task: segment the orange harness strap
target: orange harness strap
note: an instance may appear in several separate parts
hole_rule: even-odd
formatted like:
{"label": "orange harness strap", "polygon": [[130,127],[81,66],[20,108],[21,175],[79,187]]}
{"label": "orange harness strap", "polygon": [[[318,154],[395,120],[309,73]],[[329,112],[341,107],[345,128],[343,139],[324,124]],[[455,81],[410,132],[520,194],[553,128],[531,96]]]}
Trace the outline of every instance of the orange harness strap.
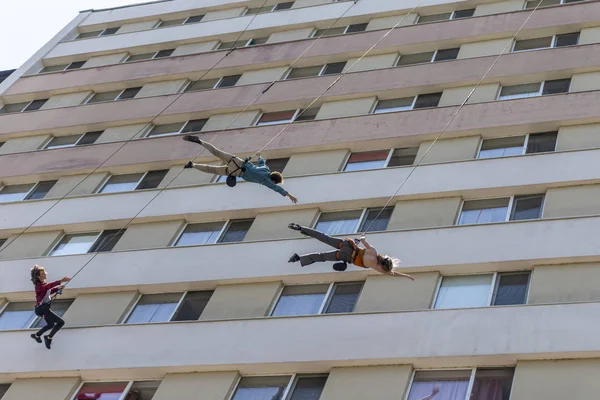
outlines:
{"label": "orange harness strap", "polygon": [[[365,249],[360,248],[354,241],[354,240],[350,238],[346,238],[344,241],[340,242],[339,249],[343,246],[344,242],[350,243],[353,248],[351,255],[351,260],[352,264],[362,268],[366,268],[363,263],[363,258]],[[338,250],[337,255],[338,261],[340,258],[340,253]]]}

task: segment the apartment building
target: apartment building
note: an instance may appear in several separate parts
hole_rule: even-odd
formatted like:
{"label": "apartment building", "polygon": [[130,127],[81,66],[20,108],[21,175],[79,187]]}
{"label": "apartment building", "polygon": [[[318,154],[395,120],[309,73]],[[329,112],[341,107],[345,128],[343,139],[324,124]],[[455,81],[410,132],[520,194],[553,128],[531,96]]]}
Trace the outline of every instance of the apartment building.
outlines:
{"label": "apartment building", "polygon": [[[0,81],[0,400],[192,400],[420,400],[439,387],[435,400],[553,400],[597,398],[600,361],[597,316],[600,312],[600,248],[595,237],[600,218],[600,1],[560,0],[391,1],[387,0],[166,0],[107,10],[83,11],[23,65]],[[368,240],[381,251],[398,257],[415,282],[353,267],[335,273],[329,264],[299,265],[286,262],[291,254],[326,250],[326,246],[286,228],[291,221],[343,238],[367,232]],[[221,178],[183,167],[187,161],[218,163],[198,146],[182,141],[183,134],[194,134],[244,158],[261,150],[271,168],[285,173],[285,187],[300,199],[297,205],[263,187],[243,182],[230,189]],[[34,314],[29,268],[36,263],[48,268],[50,279],[76,275],[52,306],[67,322],[49,351],[28,336],[43,323]]]}

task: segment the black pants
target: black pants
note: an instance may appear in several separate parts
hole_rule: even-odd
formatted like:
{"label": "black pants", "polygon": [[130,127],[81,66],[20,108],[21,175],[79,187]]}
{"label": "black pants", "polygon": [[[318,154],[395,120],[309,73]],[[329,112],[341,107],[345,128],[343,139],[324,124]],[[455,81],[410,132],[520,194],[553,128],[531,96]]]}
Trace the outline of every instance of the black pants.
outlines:
{"label": "black pants", "polygon": [[329,252],[321,252],[305,254],[300,256],[300,262],[302,266],[306,266],[316,262],[341,261],[352,263],[351,255],[354,249],[352,245],[343,240],[335,238],[310,228],[305,227],[301,227],[301,233],[314,238],[337,249]]}
{"label": "black pants", "polygon": [[46,322],[46,326],[42,327],[36,334],[39,338],[46,332],[51,329],[49,336],[51,338],[63,327],[65,323],[63,319],[61,318],[51,310],[49,304],[43,304],[38,307],[36,314],[43,316],[43,317]]}

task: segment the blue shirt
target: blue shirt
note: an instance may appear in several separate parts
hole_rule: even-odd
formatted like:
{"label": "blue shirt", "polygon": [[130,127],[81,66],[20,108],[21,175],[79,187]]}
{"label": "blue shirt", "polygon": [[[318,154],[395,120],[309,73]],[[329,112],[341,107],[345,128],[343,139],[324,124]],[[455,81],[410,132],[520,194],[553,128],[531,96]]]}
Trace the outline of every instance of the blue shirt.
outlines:
{"label": "blue shirt", "polygon": [[259,156],[258,162],[258,166],[249,161],[245,163],[245,170],[240,177],[246,181],[260,184],[265,186],[279,193],[283,196],[287,196],[288,192],[282,187],[277,185],[271,181],[270,176],[271,172],[269,168],[266,164],[264,159]]}

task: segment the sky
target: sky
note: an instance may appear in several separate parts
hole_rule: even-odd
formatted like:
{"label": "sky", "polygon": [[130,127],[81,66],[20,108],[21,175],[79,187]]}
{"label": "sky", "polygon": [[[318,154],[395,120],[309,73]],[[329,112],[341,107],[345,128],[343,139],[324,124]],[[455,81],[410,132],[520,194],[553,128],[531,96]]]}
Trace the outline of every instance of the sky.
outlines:
{"label": "sky", "polygon": [[89,9],[100,9],[144,2],[144,0],[0,0],[0,59],[0,70],[16,69],[20,66],[67,24],[78,15],[79,11]]}

